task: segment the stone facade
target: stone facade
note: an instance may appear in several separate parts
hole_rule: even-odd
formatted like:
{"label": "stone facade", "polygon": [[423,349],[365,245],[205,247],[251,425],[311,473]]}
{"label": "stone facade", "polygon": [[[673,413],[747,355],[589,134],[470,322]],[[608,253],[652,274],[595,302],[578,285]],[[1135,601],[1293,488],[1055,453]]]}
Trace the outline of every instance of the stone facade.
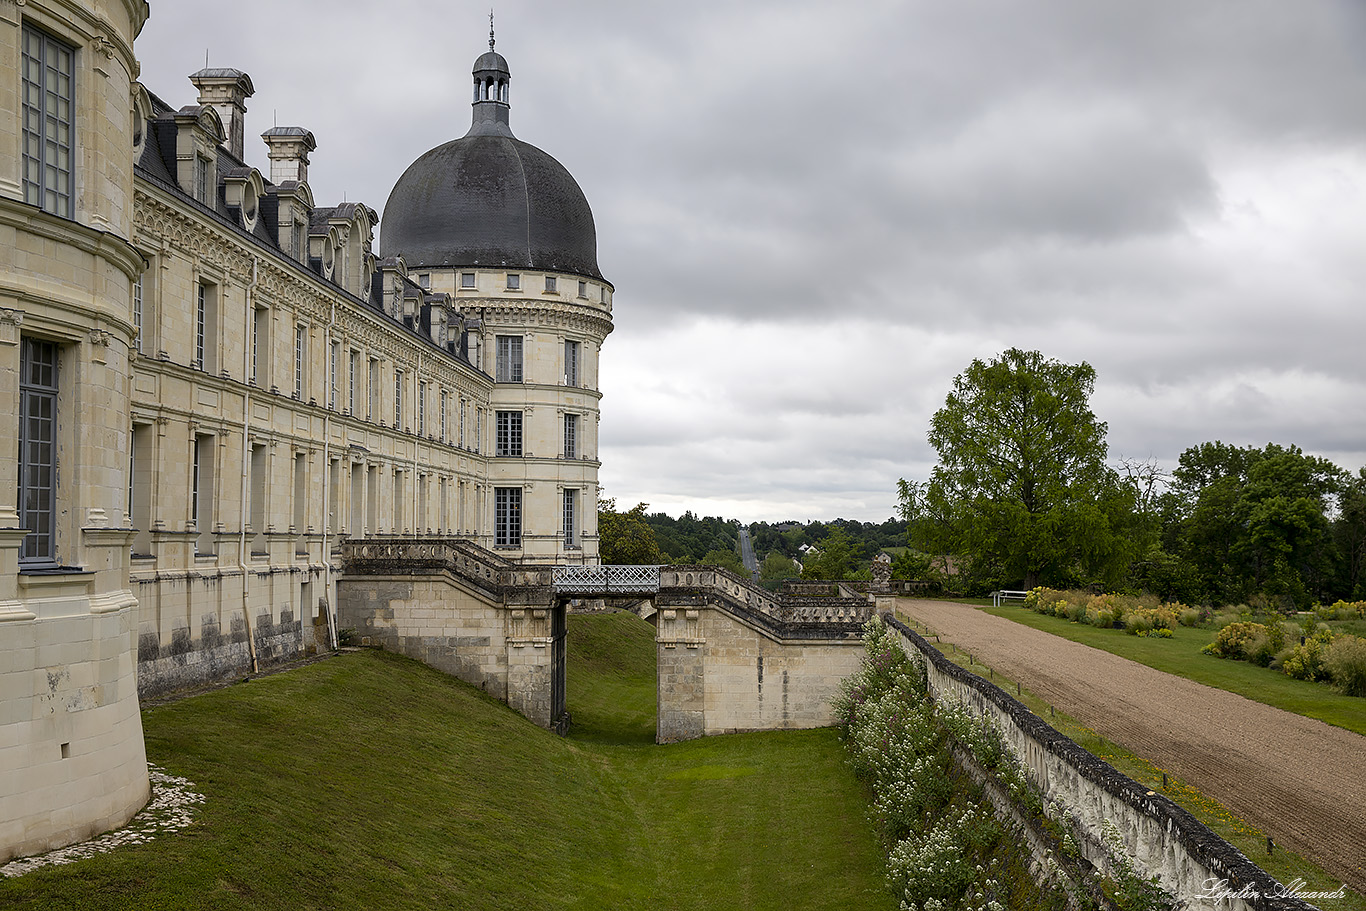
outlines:
{"label": "stone facade", "polygon": [[0,2],[0,139],[8,149],[0,158],[0,427],[9,453],[0,460],[0,484],[13,493],[0,499],[0,861],[66,844],[123,823],[147,801],[149,786],[135,680],[136,599],[128,583],[130,530],[123,526],[123,491],[126,487],[132,329],[129,297],[142,260],[128,242],[134,200],[132,86],[137,69],[131,46],[148,13],[143,0]]}
{"label": "stone facade", "polygon": [[[145,0],[0,0],[0,164],[0,445],[20,458],[0,458],[0,485],[18,493],[0,504],[0,858],[54,846],[127,819],[148,797],[137,697],[239,676],[334,644],[342,543],[382,535],[450,537],[497,549],[501,559],[596,563],[598,353],[611,328],[613,287],[598,275],[525,268],[514,282],[503,266],[410,271],[401,250],[381,259],[371,249],[378,215],[364,204],[317,205],[307,178],[317,139],[303,127],[273,127],[263,133],[269,176],[246,162],[251,78],[237,69],[205,69],[192,75],[189,103],[173,107],[138,84],[133,42],[150,12]],[[547,696],[525,710],[548,716],[563,687],[513,653],[513,677]],[[493,375],[503,338],[516,338],[521,363],[515,377]],[[500,410],[520,415],[518,446],[506,448],[498,432]],[[515,529],[497,524],[499,491],[515,493]]]}

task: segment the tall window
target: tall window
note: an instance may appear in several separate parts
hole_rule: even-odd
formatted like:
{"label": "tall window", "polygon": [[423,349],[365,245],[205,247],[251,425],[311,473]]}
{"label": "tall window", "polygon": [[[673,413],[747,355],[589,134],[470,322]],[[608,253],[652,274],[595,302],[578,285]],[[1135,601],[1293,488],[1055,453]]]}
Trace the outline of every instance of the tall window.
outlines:
{"label": "tall window", "polygon": [[577,524],[577,499],[578,491],[574,489],[564,489],[563,494],[563,534],[565,547],[570,548],[578,546]]}
{"label": "tall window", "polygon": [[495,546],[506,547],[517,547],[521,546],[522,526],[522,488],[495,488]]}
{"label": "tall window", "polygon": [[511,336],[499,335],[496,339],[496,380],[500,382],[523,383],[523,338],[519,336]]}
{"label": "tall window", "polygon": [[419,381],[418,387],[416,407],[417,411],[417,423],[418,427],[417,434],[419,437],[424,436],[426,432],[425,423],[425,404],[427,384],[423,381]]}
{"label": "tall window", "polygon": [[216,372],[217,367],[216,318],[216,285],[202,281],[197,284],[195,310],[195,350],[194,366],[207,372]]}
{"label": "tall window", "polygon": [[143,295],[144,289],[143,276],[141,272],[134,281],[132,297],[132,310],[133,324],[135,329],[134,348],[140,354],[143,350]]}
{"label": "tall window", "polygon": [[252,320],[250,344],[251,348],[251,356],[250,363],[251,369],[250,382],[254,385],[262,386],[262,360],[260,356],[260,351],[262,339],[268,332],[268,325],[269,311],[264,308],[255,308],[252,313]]}
{"label": "tall window", "polygon": [[496,435],[495,456],[522,457],[522,449],[523,413],[519,411],[496,411]]}
{"label": "tall window", "polygon": [[444,443],[447,441],[447,394],[445,390],[441,390],[439,398],[440,419],[439,436],[440,441]]}
{"label": "tall window", "polygon": [[56,508],[56,419],[58,367],[57,346],[52,343],[24,337],[21,349],[19,440],[19,503],[20,525],[31,532],[24,538],[19,560],[33,564],[56,564],[55,530]]}
{"label": "tall window", "polygon": [[198,534],[194,545],[196,554],[211,554],[214,550],[214,494],[215,488],[214,437],[209,435],[196,435],[193,444],[191,489],[190,493],[191,507],[191,520],[195,523]]}
{"label": "tall window", "polygon": [[569,459],[577,459],[579,455],[578,439],[579,415],[575,414],[565,414],[564,419],[564,458]]}
{"label": "tall window", "polygon": [[25,202],[37,206],[50,213],[67,218],[73,218],[73,192],[74,50],[26,24],[22,33],[23,185]]}
{"label": "tall window", "polygon": [[380,363],[378,358],[369,358],[368,392],[367,399],[367,420],[375,421],[378,410],[378,401],[380,385]]}
{"label": "tall window", "polygon": [[329,397],[328,408],[336,411],[339,399],[338,389],[339,371],[339,362],[341,354],[341,343],[335,341],[330,345],[329,366]]}
{"label": "tall window", "polygon": [[305,374],[307,359],[307,327],[301,324],[296,325],[294,355],[295,359],[294,382],[294,398],[302,401],[305,384]]}
{"label": "tall window", "polygon": [[357,399],[360,380],[360,352],[353,349],[350,353],[348,398],[348,411],[354,417],[357,412]]}
{"label": "tall window", "polygon": [[567,386],[579,387],[580,368],[579,370],[581,343],[573,340],[566,340],[564,350],[565,371],[564,376],[564,381]]}
{"label": "tall window", "polygon": [[394,428],[401,431],[403,423],[403,370],[396,369],[394,375],[395,379],[394,396]]}
{"label": "tall window", "polygon": [[465,419],[466,403],[463,397],[458,401],[458,446],[462,448],[465,446]]}

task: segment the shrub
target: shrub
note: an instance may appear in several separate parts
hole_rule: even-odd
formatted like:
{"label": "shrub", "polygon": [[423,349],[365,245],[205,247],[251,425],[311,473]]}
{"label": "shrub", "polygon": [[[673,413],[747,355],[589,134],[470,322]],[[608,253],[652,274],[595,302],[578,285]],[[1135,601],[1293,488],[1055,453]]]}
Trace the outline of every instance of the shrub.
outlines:
{"label": "shrub", "polygon": [[1128,633],[1138,635],[1144,635],[1156,629],[1162,629],[1171,630],[1176,624],[1176,616],[1171,610],[1163,608],[1137,608],[1129,613],[1124,620],[1125,628]]}
{"label": "shrub", "polygon": [[1201,621],[1201,613],[1198,609],[1192,608],[1182,608],[1179,612],[1178,617],[1180,625],[1187,627],[1197,627]]}
{"label": "shrub", "polygon": [[1348,635],[1336,637],[1324,650],[1322,657],[1322,666],[1336,687],[1347,696],[1366,696],[1366,638]]}
{"label": "shrub", "polygon": [[1092,625],[1101,628],[1109,628],[1113,626],[1114,618],[1113,614],[1108,610],[1101,610],[1094,613],[1088,612],[1088,622]]}
{"label": "shrub", "polygon": [[1241,621],[1232,623],[1221,629],[1212,643],[1202,648],[1202,652],[1223,658],[1244,659],[1248,657],[1247,648],[1255,636],[1267,634],[1267,627],[1260,623]]}
{"label": "shrub", "polygon": [[1281,655],[1279,659],[1282,671],[1292,678],[1310,681],[1323,680],[1325,672],[1322,665],[1324,646],[1320,639],[1310,638],[1303,643],[1295,646]]}
{"label": "shrub", "polygon": [[1340,600],[1329,606],[1315,605],[1314,612],[1317,620],[1354,620],[1366,617],[1366,601],[1347,602]]}

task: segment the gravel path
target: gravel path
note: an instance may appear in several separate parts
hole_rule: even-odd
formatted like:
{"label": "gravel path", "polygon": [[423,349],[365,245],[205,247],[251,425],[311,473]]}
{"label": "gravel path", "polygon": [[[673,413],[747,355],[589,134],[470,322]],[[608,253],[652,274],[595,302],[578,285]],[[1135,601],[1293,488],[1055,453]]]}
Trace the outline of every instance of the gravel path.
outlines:
{"label": "gravel path", "polygon": [[1311,859],[1356,890],[1366,892],[1366,737],[1153,669],[1147,666],[955,603],[900,598],[898,608],[1078,720],[1224,804],[1231,812],[1271,835],[1275,841]]}

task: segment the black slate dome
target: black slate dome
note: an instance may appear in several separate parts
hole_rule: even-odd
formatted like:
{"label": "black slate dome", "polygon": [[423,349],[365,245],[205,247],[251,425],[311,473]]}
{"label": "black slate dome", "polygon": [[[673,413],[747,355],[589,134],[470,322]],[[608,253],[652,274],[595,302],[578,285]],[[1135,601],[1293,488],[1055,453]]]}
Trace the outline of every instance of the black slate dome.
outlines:
{"label": "black slate dome", "polygon": [[538,148],[515,138],[508,125],[508,67],[503,57],[494,52],[491,48],[476,61],[472,127],[464,137],[440,145],[420,157],[401,175],[386,204],[381,225],[381,256],[402,255],[410,267],[464,267],[530,269],[563,272],[601,279],[596,257],[596,231],[590,206],[574,178],[557,160]]}

